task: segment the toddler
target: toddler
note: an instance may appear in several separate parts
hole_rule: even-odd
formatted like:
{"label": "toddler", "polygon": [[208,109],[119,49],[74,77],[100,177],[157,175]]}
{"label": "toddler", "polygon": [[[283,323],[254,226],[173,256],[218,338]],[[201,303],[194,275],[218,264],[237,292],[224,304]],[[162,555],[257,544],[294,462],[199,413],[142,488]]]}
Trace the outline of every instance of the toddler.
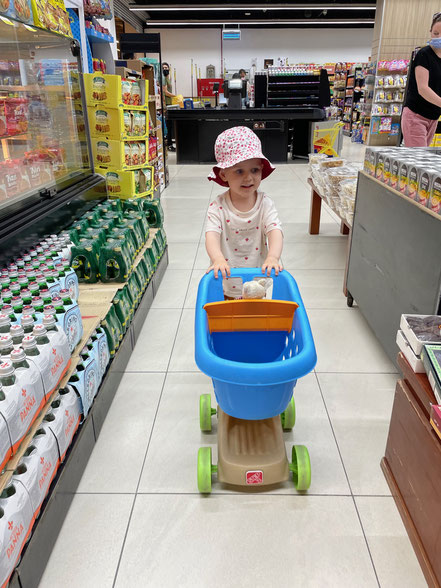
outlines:
{"label": "toddler", "polygon": [[217,137],[215,145],[215,155],[217,164],[208,178],[229,189],[214,199],[208,207],[206,227],[206,249],[211,261],[207,273],[213,269],[216,279],[220,271],[223,281],[225,298],[237,298],[240,294],[234,284],[234,279],[228,279],[231,274],[230,267],[256,267],[261,266],[263,274],[269,274],[273,268],[277,276],[282,269],[280,261],[283,244],[283,235],[279,218],[273,201],[264,193],[259,190],[260,182],[271,174],[275,168],[262,153],[260,140],[250,128],[238,126],[225,131]]}

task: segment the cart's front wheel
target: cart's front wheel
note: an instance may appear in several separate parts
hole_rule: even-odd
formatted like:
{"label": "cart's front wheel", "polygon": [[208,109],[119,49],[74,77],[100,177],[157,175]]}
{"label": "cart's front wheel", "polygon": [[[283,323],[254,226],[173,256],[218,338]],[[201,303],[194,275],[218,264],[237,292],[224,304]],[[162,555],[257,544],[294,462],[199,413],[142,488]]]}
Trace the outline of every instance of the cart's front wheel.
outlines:
{"label": "cart's front wheel", "polygon": [[212,485],[212,454],[211,447],[203,447],[199,449],[198,454],[197,473],[198,489],[200,493],[211,493]]}
{"label": "cart's front wheel", "polygon": [[208,432],[212,431],[212,423],[211,419],[212,415],[216,414],[216,409],[211,408],[211,394],[201,394],[200,397],[199,407],[200,427],[201,431]]}
{"label": "cart's front wheel", "polygon": [[294,397],[292,396],[290,401],[287,407],[283,413],[281,413],[281,422],[283,430],[292,430],[295,424],[296,417],[296,413]]}
{"label": "cart's front wheel", "polygon": [[293,480],[297,490],[300,491],[306,491],[310,487],[311,481],[311,469],[309,453],[306,447],[302,445],[294,445],[292,448],[292,463],[290,464],[290,468],[293,474]]}

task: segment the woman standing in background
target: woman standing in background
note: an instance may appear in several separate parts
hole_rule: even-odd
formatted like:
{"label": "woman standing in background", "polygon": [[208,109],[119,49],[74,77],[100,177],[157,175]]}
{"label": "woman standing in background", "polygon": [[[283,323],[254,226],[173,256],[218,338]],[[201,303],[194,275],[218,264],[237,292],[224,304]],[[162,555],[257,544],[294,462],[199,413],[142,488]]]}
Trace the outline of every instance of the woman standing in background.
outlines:
{"label": "woman standing in background", "polygon": [[419,50],[414,59],[410,69],[408,89],[401,120],[404,142],[407,147],[423,147],[431,145],[437,126],[437,122],[441,114],[441,11],[433,16],[430,32],[432,37],[427,46]]}

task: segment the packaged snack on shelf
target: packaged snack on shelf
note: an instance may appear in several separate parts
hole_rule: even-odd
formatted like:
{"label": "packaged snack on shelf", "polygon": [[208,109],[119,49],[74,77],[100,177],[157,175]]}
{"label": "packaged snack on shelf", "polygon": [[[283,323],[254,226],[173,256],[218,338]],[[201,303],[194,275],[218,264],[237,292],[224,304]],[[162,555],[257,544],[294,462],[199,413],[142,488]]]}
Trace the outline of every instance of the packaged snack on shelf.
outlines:
{"label": "packaged snack on shelf", "polygon": [[387,155],[384,157],[383,172],[383,176],[382,181],[387,185],[391,184],[390,183],[392,162],[393,156]]}
{"label": "packaged snack on shelf", "polygon": [[438,175],[437,170],[428,168],[430,169],[421,170],[418,180],[418,185],[417,194],[415,200],[423,206],[428,206],[430,196],[434,179]]}
{"label": "packaged snack on shelf", "polygon": [[133,136],[144,136],[146,133],[146,113],[142,111],[133,111]]}
{"label": "packaged snack on shelf", "polygon": [[65,8],[63,0],[32,0],[33,21],[35,25],[67,36],[72,37],[69,18]]}
{"label": "packaged snack on shelf", "polygon": [[103,169],[108,169],[109,171],[124,170],[131,167],[140,167],[143,163],[144,155],[146,147],[146,140],[136,141],[119,141],[110,139],[105,141],[92,138],[92,149],[95,165]]}
{"label": "packaged snack on shelf", "polygon": [[407,187],[405,194],[410,198],[415,200],[417,198],[419,177],[422,170],[418,164],[412,164],[409,168],[409,177]]}
{"label": "packaged snack on shelf", "polygon": [[136,106],[141,106],[142,102],[142,98],[140,81],[136,79],[131,80],[131,81],[130,104]]}
{"label": "packaged snack on shelf", "polygon": [[402,314],[400,321],[400,328],[405,335],[414,353],[419,357],[425,344],[441,345],[441,317],[437,315],[424,315]]}
{"label": "packaged snack on shelf", "polygon": [[[131,112],[125,110],[124,112],[123,110],[124,128],[124,133],[129,136],[133,135],[132,134],[133,126],[133,116]],[[136,132],[133,133],[134,134],[136,134]]]}
{"label": "packaged snack on shelf", "polygon": [[132,82],[129,80],[122,78],[121,83],[122,103],[127,105],[132,104],[131,99]]}
{"label": "packaged snack on shelf", "polygon": [[329,169],[326,175],[326,178],[330,185],[338,189],[342,181],[353,178],[357,178],[358,170],[350,166],[342,166],[344,167],[333,168]]}
{"label": "packaged snack on shelf", "polygon": [[429,196],[428,203],[428,208],[437,214],[441,214],[441,172],[437,171],[434,175]]}
{"label": "packaged snack on shelf", "polygon": [[390,179],[389,184],[392,188],[396,189],[398,188],[399,174],[401,159],[398,157],[391,156],[390,171]]}
{"label": "packaged snack on shelf", "polygon": [[345,164],[345,160],[341,158],[327,158],[326,160],[322,160],[319,164],[322,170],[327,170],[325,169],[336,167],[340,167],[344,165]]}
{"label": "packaged snack on shelf", "polygon": [[358,184],[357,178],[349,178],[351,179],[346,179],[341,182],[340,186],[342,193],[346,198],[355,200],[357,188],[357,182]]}

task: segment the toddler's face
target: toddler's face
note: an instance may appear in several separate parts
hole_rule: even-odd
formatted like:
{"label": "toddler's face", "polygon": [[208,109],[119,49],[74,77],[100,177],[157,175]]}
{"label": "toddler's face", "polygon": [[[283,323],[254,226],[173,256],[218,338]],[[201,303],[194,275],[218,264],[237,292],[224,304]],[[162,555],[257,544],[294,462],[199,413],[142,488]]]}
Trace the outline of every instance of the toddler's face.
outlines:
{"label": "toddler's face", "polygon": [[219,174],[222,179],[228,183],[230,189],[236,196],[247,197],[253,195],[260,185],[262,177],[262,163],[260,159],[256,158],[244,161],[224,170],[220,170]]}

